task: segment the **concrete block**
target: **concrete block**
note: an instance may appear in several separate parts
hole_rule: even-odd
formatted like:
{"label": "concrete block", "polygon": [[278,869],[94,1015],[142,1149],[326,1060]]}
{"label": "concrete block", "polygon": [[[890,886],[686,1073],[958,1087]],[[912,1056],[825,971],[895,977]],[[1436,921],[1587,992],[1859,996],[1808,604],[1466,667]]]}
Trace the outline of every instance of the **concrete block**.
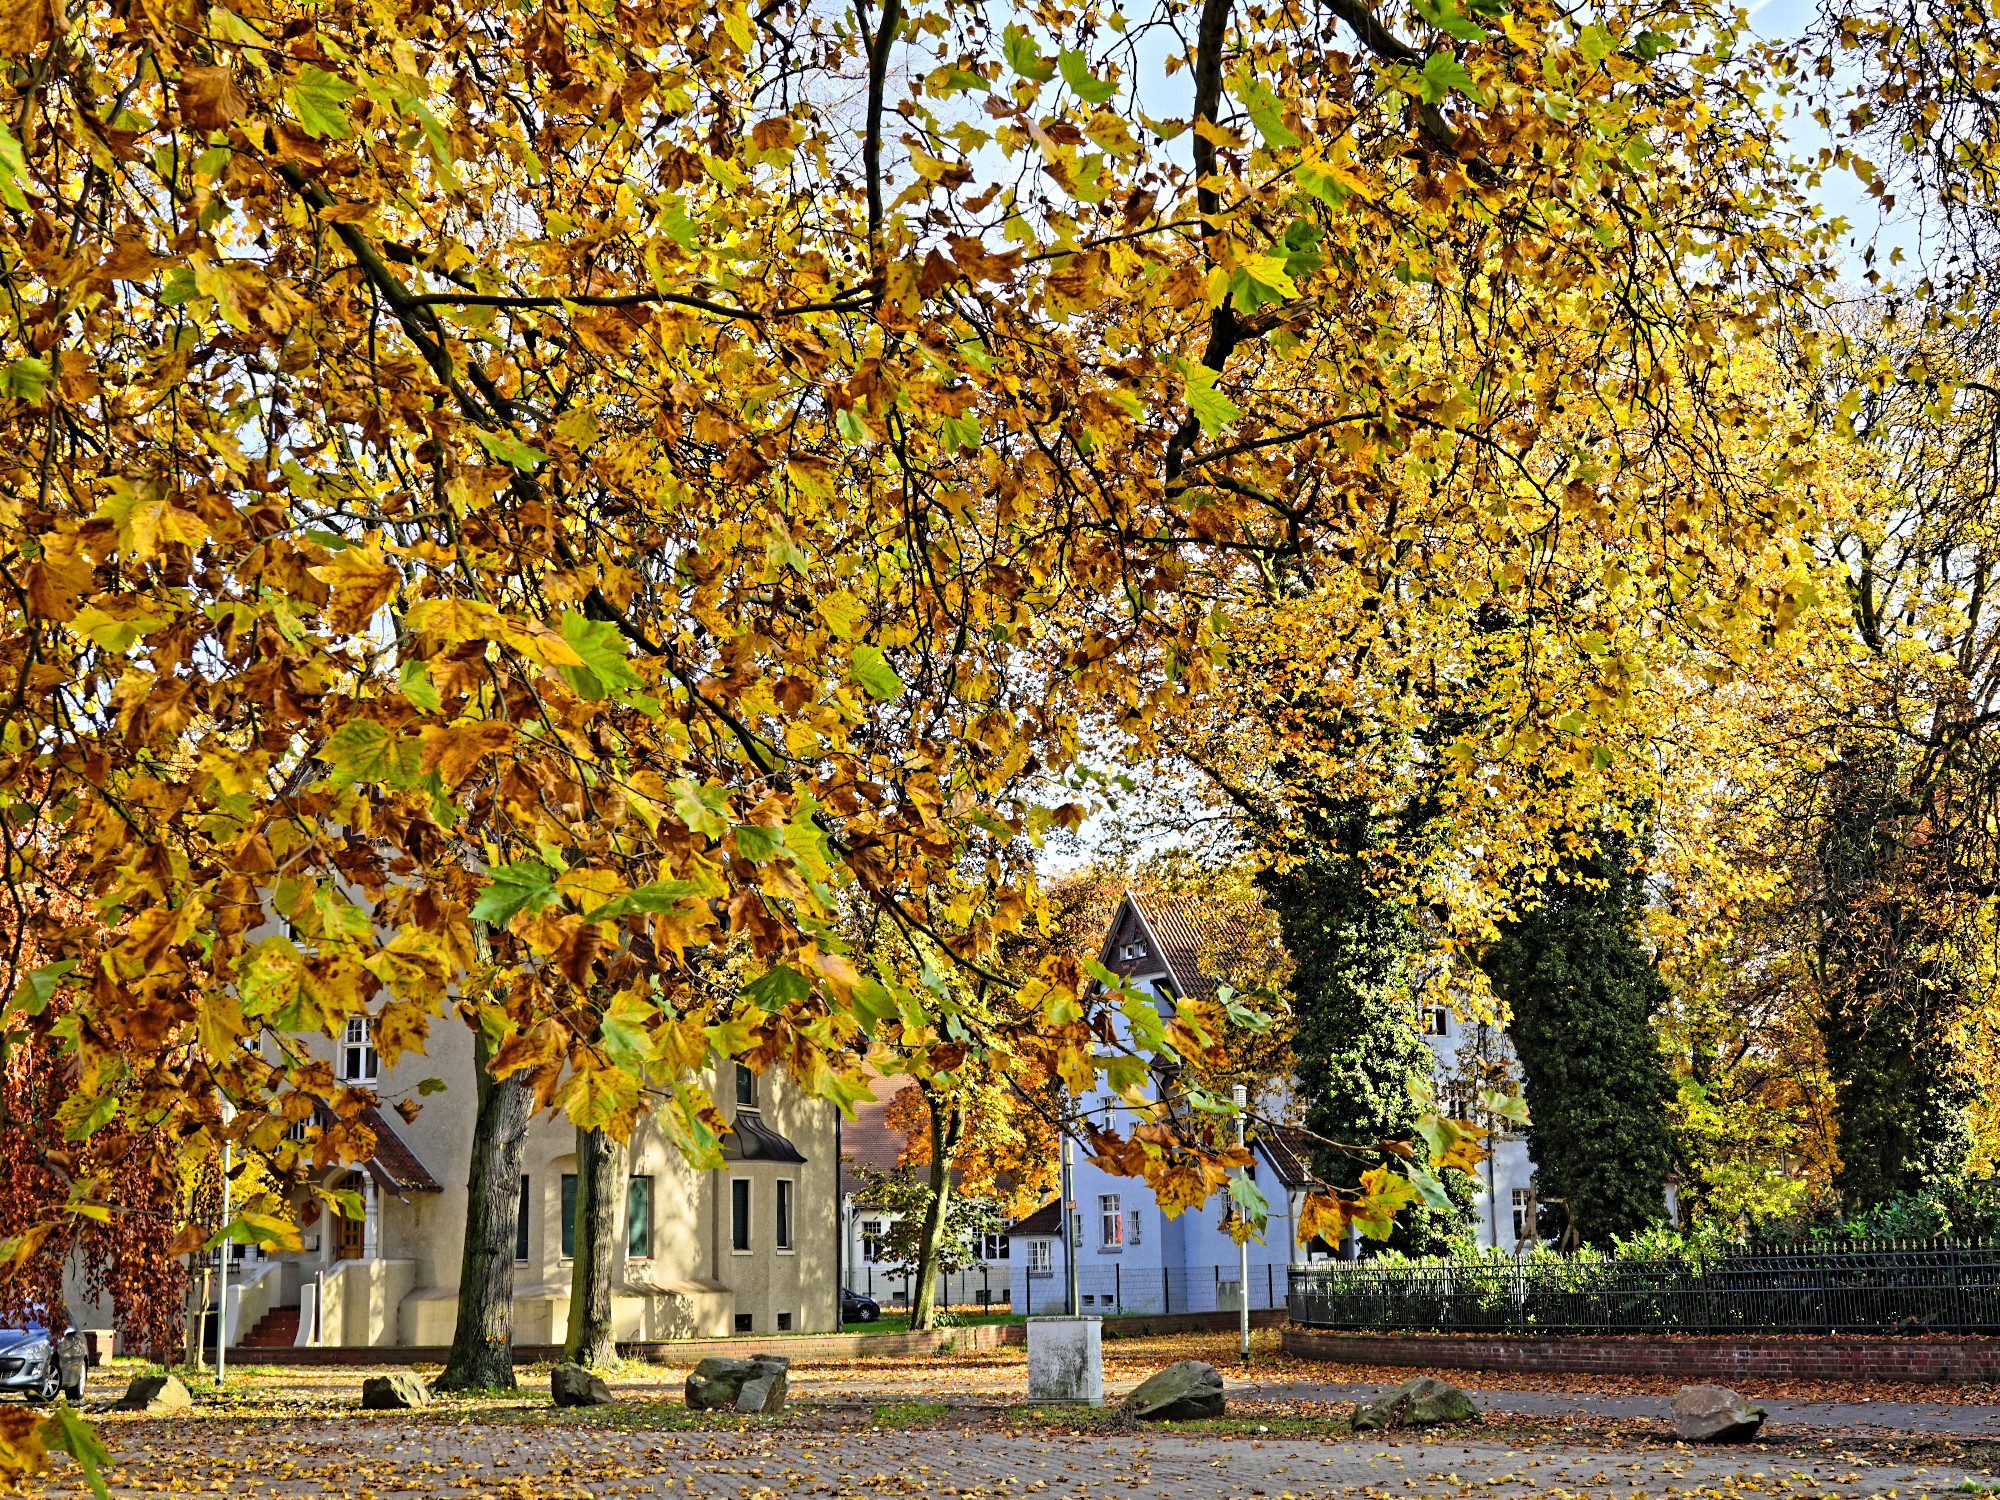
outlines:
{"label": "concrete block", "polygon": [[1083,1404],[1100,1407],[1104,1404],[1101,1348],[1102,1319],[1094,1316],[1048,1316],[1027,1319],[1028,1398],[1031,1402]]}

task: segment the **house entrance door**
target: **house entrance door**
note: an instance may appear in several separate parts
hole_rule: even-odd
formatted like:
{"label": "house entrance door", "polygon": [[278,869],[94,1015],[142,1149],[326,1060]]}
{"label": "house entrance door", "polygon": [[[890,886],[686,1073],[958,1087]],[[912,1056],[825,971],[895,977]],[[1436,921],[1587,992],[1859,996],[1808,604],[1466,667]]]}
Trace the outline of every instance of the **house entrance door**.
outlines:
{"label": "house entrance door", "polygon": [[[334,1235],[334,1260],[357,1260],[363,1258],[365,1242],[365,1220],[337,1215],[333,1217]],[[351,1174],[341,1184],[341,1188],[360,1192],[362,1185],[359,1174]]]}

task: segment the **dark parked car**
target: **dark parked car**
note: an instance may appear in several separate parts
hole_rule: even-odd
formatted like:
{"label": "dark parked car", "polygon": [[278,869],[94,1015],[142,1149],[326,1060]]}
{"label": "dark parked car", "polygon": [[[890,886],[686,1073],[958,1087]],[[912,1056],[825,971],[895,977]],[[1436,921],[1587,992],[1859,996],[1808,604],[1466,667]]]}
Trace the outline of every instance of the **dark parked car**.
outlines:
{"label": "dark parked car", "polygon": [[23,1329],[0,1329],[0,1391],[21,1391],[30,1401],[54,1402],[60,1394],[74,1403],[82,1401],[87,1363],[87,1343],[81,1334],[72,1333],[56,1341],[45,1328],[31,1326]]}
{"label": "dark parked car", "polygon": [[841,1297],[841,1314],[843,1323],[852,1322],[875,1322],[881,1317],[879,1304],[872,1298],[843,1287]]}

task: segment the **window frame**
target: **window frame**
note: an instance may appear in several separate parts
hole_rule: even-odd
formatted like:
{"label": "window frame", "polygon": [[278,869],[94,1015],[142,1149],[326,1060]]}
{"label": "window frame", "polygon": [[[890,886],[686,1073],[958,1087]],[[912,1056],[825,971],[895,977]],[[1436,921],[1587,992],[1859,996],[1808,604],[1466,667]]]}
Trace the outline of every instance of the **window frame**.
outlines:
{"label": "window frame", "polygon": [[[626,1261],[651,1261],[652,1255],[654,1208],[653,1177],[649,1174],[630,1174],[627,1178],[626,1213]],[[644,1208],[640,1224],[643,1231],[643,1243],[635,1250],[633,1242],[634,1189],[643,1183]]]}
{"label": "window frame", "polygon": [[735,1104],[738,1109],[759,1109],[759,1083],[758,1074],[740,1062],[735,1064]]}
{"label": "window frame", "polygon": [[345,1083],[373,1083],[380,1077],[379,1055],[373,1042],[371,1018],[364,1015],[349,1018],[344,1026],[340,1046],[341,1081]]}
{"label": "window frame", "polygon": [[1124,1224],[1122,1202],[1122,1194],[1098,1194],[1099,1238],[1099,1251],[1121,1250],[1124,1246]]}
{"label": "window frame", "polygon": [[559,1244],[559,1260],[572,1262],[575,1258],[577,1195],[577,1173],[563,1173],[560,1178],[559,1189],[559,1211],[560,1221]]}
{"label": "window frame", "polygon": [[730,1225],[731,1253],[735,1255],[754,1255],[754,1195],[753,1178],[738,1176],[730,1178]]}
{"label": "window frame", "polygon": [[871,1265],[880,1263],[885,1233],[885,1220],[877,1218],[859,1220],[860,1246],[860,1258],[862,1263]]}
{"label": "window frame", "polygon": [[1036,1238],[1028,1241],[1029,1249],[1027,1267],[1029,1275],[1053,1275],[1053,1241],[1045,1238]]}
{"label": "window frame", "polygon": [[795,1177],[778,1177],[774,1182],[773,1247],[779,1254],[795,1254],[797,1237],[795,1219],[797,1199]]}
{"label": "window frame", "polygon": [[517,1266],[529,1263],[532,1251],[530,1232],[531,1185],[530,1174],[521,1173],[516,1209],[514,1261]]}

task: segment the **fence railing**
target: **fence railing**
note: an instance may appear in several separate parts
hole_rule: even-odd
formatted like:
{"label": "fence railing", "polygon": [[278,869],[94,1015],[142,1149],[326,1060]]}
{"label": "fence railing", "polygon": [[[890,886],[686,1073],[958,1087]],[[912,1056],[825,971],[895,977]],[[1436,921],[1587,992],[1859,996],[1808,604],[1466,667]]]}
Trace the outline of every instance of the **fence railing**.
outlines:
{"label": "fence railing", "polygon": [[[1145,1314],[1233,1311],[1241,1305],[1238,1267],[1231,1265],[1129,1269],[1117,1264],[1078,1266],[1078,1313]],[[939,1301],[955,1310],[973,1312],[988,1310],[1032,1315],[1067,1312],[1067,1279],[1058,1255],[1049,1268],[995,1264],[940,1278]],[[856,1268],[849,1285],[891,1310],[908,1305],[909,1278],[864,1265]],[[1282,1266],[1252,1265],[1247,1296],[1252,1310],[1284,1306],[1287,1293],[1287,1272]]]}
{"label": "fence railing", "polygon": [[1907,1241],[1688,1258],[1636,1259],[1588,1254],[1510,1259],[1486,1257],[1408,1262],[1322,1262],[1288,1269],[1288,1305],[1292,1321],[1310,1326],[1359,1330],[1506,1332],[1524,1334],[1681,1333],[2000,1333],[2000,1244]]}

